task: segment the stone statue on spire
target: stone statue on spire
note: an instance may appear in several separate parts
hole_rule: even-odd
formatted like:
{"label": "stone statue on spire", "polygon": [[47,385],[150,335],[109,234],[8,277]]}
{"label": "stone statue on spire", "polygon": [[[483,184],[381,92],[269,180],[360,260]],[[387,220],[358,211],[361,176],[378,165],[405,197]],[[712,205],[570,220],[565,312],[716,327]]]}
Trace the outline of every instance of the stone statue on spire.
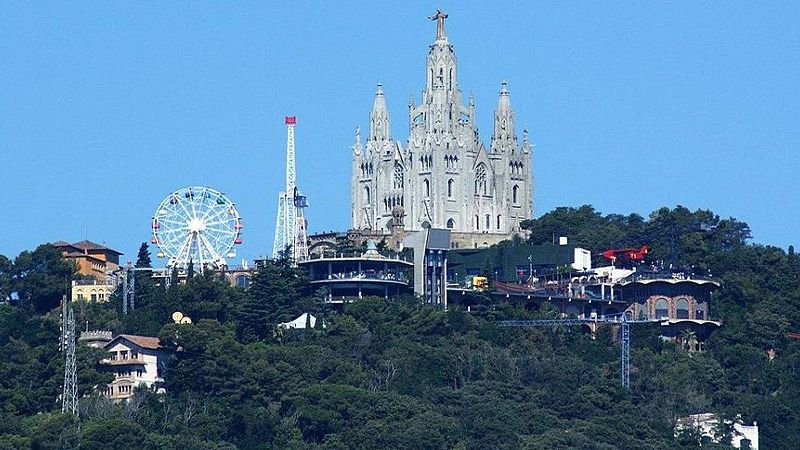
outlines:
{"label": "stone statue on spire", "polygon": [[436,13],[432,16],[428,18],[433,21],[437,21],[437,33],[436,37],[438,41],[440,39],[445,39],[444,20],[448,18],[448,14],[439,9],[437,9]]}

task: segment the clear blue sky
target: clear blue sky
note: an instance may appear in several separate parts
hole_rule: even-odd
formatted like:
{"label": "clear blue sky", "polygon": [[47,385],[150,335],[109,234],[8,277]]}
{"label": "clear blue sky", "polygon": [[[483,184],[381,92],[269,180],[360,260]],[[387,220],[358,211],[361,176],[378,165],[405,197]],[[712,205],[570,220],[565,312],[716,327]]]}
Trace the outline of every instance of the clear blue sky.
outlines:
{"label": "clear blue sky", "polygon": [[223,190],[238,204],[246,225],[240,256],[253,257],[271,248],[277,197],[284,178],[285,115],[297,115],[298,180],[312,205],[308,212],[311,232],[349,227],[350,147],[356,125],[366,126],[376,83],[383,82],[392,114],[394,139],[405,140],[408,95],[422,90],[427,47],[434,39],[435,25],[426,19],[439,6],[451,14],[445,27],[458,55],[461,89],[475,94],[482,139],[488,141],[500,81],[508,81],[518,125],[528,124],[535,147],[536,216],[558,206],[591,203],[602,212],[647,213],[664,205],[711,209],[724,217],[732,216],[751,224],[755,242],[783,246],[798,242],[800,227],[800,8],[796,2],[751,3],[747,2],[465,2],[317,2],[0,2],[0,216],[0,253],[11,256],[46,241],[92,239],[134,256],[139,243],[149,239],[149,221],[160,200],[177,187],[200,184]]}

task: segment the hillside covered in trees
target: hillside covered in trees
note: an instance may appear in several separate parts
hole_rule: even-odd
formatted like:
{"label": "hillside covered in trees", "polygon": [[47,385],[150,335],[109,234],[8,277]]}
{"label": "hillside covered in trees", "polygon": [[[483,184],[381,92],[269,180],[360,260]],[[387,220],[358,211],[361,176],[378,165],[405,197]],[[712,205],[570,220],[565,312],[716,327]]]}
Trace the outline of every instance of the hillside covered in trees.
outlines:
{"label": "hillside covered in trees", "polygon": [[[220,275],[207,272],[165,289],[139,273],[136,310],[122,317],[119,297],[106,304],[75,304],[78,326],[123,333],[158,336],[174,355],[165,377],[166,395],[140,389],[128,404],[113,404],[96,394],[96,388],[112,379],[97,366],[102,350],[78,347],[80,419],[59,413],[64,354],[58,353],[59,300],[75,269],[47,244],[11,259],[0,256],[0,322],[0,449],[116,449],[139,448],[190,449],[635,449],[697,449],[701,437],[691,430],[675,438],[673,428],[677,417],[708,411],[759,423],[762,449],[800,449],[800,341],[788,338],[789,331],[800,331],[800,260],[794,251],[748,243],[751,233],[746,223],[680,207],[659,209],[646,218],[636,215],[601,214],[589,206],[557,209],[527,223],[531,243],[547,242],[560,235],[597,253],[612,247],[650,245],[652,259],[717,278],[724,284],[712,301],[712,315],[724,324],[707,343],[707,352],[688,353],[658,337],[658,327],[634,327],[630,392],[619,386],[619,349],[607,327],[595,339],[572,328],[514,330],[496,327],[497,319],[546,317],[552,311],[527,311],[507,303],[472,314],[456,308],[447,311],[419,304],[414,298],[364,299],[335,312],[305,286],[304,275],[285,260],[269,261],[258,270],[249,289],[231,287]],[[321,318],[315,329],[276,331],[275,325],[309,311]],[[176,325],[169,318],[176,309],[193,318],[194,324]],[[144,245],[137,265],[150,265]],[[721,444],[704,443],[702,449],[730,448]],[[732,433],[729,427],[719,426],[720,437]]]}

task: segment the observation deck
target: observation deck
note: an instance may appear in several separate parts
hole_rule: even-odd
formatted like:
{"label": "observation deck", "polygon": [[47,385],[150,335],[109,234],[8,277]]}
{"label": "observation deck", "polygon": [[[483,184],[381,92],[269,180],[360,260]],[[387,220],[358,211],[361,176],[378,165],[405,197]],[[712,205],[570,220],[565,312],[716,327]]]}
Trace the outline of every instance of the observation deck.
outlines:
{"label": "observation deck", "polygon": [[343,303],[367,296],[377,296],[387,298],[391,295],[401,295],[412,291],[412,280],[413,262],[394,256],[388,256],[381,254],[372,245],[365,253],[345,253],[317,255],[312,255],[310,259],[297,263],[309,270],[309,283],[316,289],[325,289],[328,302],[333,303]]}

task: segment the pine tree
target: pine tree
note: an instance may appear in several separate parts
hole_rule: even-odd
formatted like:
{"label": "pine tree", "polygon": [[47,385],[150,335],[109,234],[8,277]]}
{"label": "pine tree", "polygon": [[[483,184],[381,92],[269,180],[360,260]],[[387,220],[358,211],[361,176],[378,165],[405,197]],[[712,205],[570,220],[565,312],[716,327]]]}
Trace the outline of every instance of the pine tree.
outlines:
{"label": "pine tree", "polygon": [[[153,288],[155,284],[152,278],[152,272],[146,271],[136,271],[132,273],[135,279],[135,300],[137,307],[143,307],[150,304],[153,300]],[[136,268],[152,268],[149,247],[147,242],[143,242],[139,248],[135,265]]]}
{"label": "pine tree", "polygon": [[140,247],[138,253],[136,262],[135,267],[140,268],[148,268],[152,267],[151,262],[151,258],[149,248],[147,242],[143,242]]}
{"label": "pine tree", "polygon": [[252,282],[247,291],[247,295],[238,315],[238,331],[240,338],[246,342],[266,339],[272,336],[272,329],[279,323],[294,319],[308,308],[308,301],[304,297],[307,285],[303,272],[292,266],[291,259],[285,255],[273,260],[266,261],[259,269],[254,276]]}

